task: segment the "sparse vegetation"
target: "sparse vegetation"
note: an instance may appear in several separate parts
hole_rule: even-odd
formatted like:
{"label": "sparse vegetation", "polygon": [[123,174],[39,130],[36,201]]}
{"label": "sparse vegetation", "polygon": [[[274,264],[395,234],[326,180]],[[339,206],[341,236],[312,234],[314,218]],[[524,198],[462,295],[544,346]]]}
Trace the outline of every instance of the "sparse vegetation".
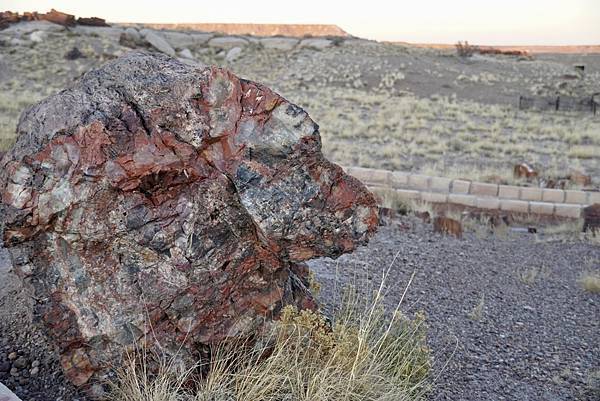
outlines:
{"label": "sparse vegetation", "polygon": [[550,273],[549,268],[544,264],[537,266],[533,266],[525,267],[519,271],[518,275],[521,282],[527,285],[532,285],[538,281],[548,277]]}
{"label": "sparse vegetation", "polygon": [[470,57],[475,53],[476,53],[478,49],[477,46],[470,45],[467,40],[463,42],[459,41],[460,42],[457,42],[455,46],[457,54],[461,57]]}
{"label": "sparse vegetation", "polygon": [[484,307],[485,305],[485,299],[484,295],[482,295],[479,301],[468,315],[470,319],[475,321],[479,321],[482,319]]}
{"label": "sparse vegetation", "polygon": [[[112,386],[111,399],[122,401],[173,401],[182,399],[200,401],[283,401],[319,401],[418,400],[426,393],[431,360],[425,341],[424,317],[420,314],[413,320],[408,319],[397,310],[387,313],[383,307],[383,286],[367,302],[352,289],[345,291],[343,305],[331,324],[320,314],[309,311],[299,311],[292,307],[284,308],[281,319],[274,323],[272,330],[250,343],[227,343],[213,347],[209,361],[199,361],[195,369],[183,370],[170,361],[157,357],[159,369],[151,373],[147,355],[129,359],[119,372],[117,381]],[[198,371],[206,372],[203,378],[195,378]]]}
{"label": "sparse vegetation", "polygon": [[[497,63],[465,63],[448,57],[445,51],[353,41],[349,39],[323,53],[308,49],[286,53],[251,44],[244,49],[240,58],[228,66],[243,77],[265,83],[306,109],[320,125],[325,155],[340,164],[408,171],[429,171],[438,175],[451,174],[466,178],[514,183],[512,168],[515,163],[526,161],[534,165],[543,175],[578,168],[595,177],[600,173],[600,120],[591,114],[560,112],[519,111],[513,104],[524,87],[535,93],[540,85],[554,86],[555,78],[570,73],[572,68],[537,60],[519,64],[515,58],[502,58],[507,68],[497,68]],[[0,82],[0,148],[7,148],[13,140],[18,115],[23,107],[69,84],[75,77],[127,50],[104,38],[71,34],[48,37],[48,45],[21,49],[6,55],[8,64],[19,66],[11,80]],[[223,64],[223,53],[214,48],[191,46],[190,52],[205,64]],[[53,49],[70,49],[76,45],[87,58],[69,62]],[[592,71],[576,82],[591,91],[598,90],[599,74]],[[486,102],[482,102],[472,94],[485,93]],[[490,93],[501,97],[498,102]]]}
{"label": "sparse vegetation", "polygon": [[579,281],[583,289],[589,292],[594,293],[600,293],[600,272],[589,272],[585,272],[585,273],[581,275]]}

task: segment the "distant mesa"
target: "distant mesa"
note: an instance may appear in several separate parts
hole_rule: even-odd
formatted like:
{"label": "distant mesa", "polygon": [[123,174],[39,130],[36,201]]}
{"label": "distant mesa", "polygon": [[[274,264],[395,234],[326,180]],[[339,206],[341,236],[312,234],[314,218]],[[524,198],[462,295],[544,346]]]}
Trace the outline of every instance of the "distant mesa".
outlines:
{"label": "distant mesa", "polygon": [[268,24],[216,23],[152,23],[146,24],[126,23],[119,25],[132,26],[141,26],[154,29],[181,30],[190,30],[208,32],[216,32],[228,35],[278,36],[298,37],[309,36],[321,37],[326,36],[346,37],[351,36],[337,25],[319,24]]}
{"label": "distant mesa", "polygon": [[[561,54],[595,54],[600,53],[600,45],[510,45],[488,46],[478,46],[489,54],[493,54],[495,52],[499,52],[505,54],[522,52],[528,54],[558,53]],[[439,49],[442,50],[456,49],[456,44],[442,43],[416,43],[401,41],[389,41],[388,43],[414,47]]]}

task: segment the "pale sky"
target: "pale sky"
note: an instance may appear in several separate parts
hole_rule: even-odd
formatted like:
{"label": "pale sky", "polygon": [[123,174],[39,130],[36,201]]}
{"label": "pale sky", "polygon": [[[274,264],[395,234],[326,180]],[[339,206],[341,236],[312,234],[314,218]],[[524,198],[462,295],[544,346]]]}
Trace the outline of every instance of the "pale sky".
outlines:
{"label": "pale sky", "polygon": [[293,0],[289,1],[273,0],[104,0],[0,0],[0,10],[47,12],[51,7],[79,16],[98,16],[113,22],[160,22],[165,23],[190,22],[267,23],[311,23],[336,24],[351,34],[369,39],[432,43],[454,43],[459,40],[467,40],[471,43],[495,45],[551,45],[600,44],[600,0],[409,0]]}

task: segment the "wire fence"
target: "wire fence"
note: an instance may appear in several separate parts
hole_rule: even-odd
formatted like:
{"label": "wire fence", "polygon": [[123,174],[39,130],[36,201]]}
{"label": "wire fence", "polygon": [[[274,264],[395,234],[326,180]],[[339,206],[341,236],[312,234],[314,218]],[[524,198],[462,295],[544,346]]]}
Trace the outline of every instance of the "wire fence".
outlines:
{"label": "wire fence", "polygon": [[519,109],[522,110],[532,109],[541,110],[570,111],[591,112],[595,115],[600,108],[600,94],[596,94],[589,97],[578,98],[565,96],[547,97],[533,97],[519,96]]}

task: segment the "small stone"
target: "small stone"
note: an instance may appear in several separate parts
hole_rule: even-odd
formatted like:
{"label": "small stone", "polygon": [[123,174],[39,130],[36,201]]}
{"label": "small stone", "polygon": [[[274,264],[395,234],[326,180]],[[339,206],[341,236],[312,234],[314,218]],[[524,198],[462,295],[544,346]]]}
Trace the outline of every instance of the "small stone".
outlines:
{"label": "small stone", "polygon": [[17,359],[17,355],[18,356],[16,352],[11,352],[10,354],[9,352],[8,358],[9,360],[13,360]]}
{"label": "small stone", "polygon": [[227,36],[225,37],[221,37],[213,38],[208,41],[208,45],[211,47],[223,48],[227,49],[228,48],[241,47],[247,45],[248,41],[246,39],[239,37],[233,37]]}
{"label": "small stone", "polygon": [[193,54],[191,52],[187,47],[179,52],[179,56],[186,59],[192,59],[193,61],[194,57]]}
{"label": "small stone", "polygon": [[85,58],[85,55],[76,47],[74,47],[66,53],[64,57],[67,60],[75,60],[81,58]]}
{"label": "small stone", "polygon": [[583,211],[584,223],[583,228],[583,232],[590,232],[595,234],[600,235],[600,204],[596,203],[584,208]]}
{"label": "small stone", "polygon": [[5,372],[5,373],[10,371],[11,367],[11,366],[10,362],[3,362],[1,363],[0,364],[0,372]]}
{"label": "small stone", "polygon": [[22,356],[21,356],[14,361],[13,366],[19,369],[23,369],[27,367],[28,363],[28,359]]}
{"label": "small stone", "polygon": [[76,21],[74,15],[72,15],[52,9],[51,11],[44,14],[39,14],[39,19],[51,22],[59,25],[66,26],[72,26],[76,25]]}
{"label": "small stone", "polygon": [[30,375],[33,376],[37,375],[39,372],[39,367],[33,367],[30,371]]}
{"label": "small stone", "polygon": [[33,364],[31,365],[33,368],[41,366],[40,365],[40,364],[39,360],[35,360],[31,363]]}
{"label": "small stone", "polygon": [[29,38],[32,42],[39,43],[43,42],[48,36],[48,32],[44,31],[33,31],[29,36]]}
{"label": "small stone", "polygon": [[10,375],[15,377],[19,375],[19,371],[16,367],[12,367],[10,370]]}

